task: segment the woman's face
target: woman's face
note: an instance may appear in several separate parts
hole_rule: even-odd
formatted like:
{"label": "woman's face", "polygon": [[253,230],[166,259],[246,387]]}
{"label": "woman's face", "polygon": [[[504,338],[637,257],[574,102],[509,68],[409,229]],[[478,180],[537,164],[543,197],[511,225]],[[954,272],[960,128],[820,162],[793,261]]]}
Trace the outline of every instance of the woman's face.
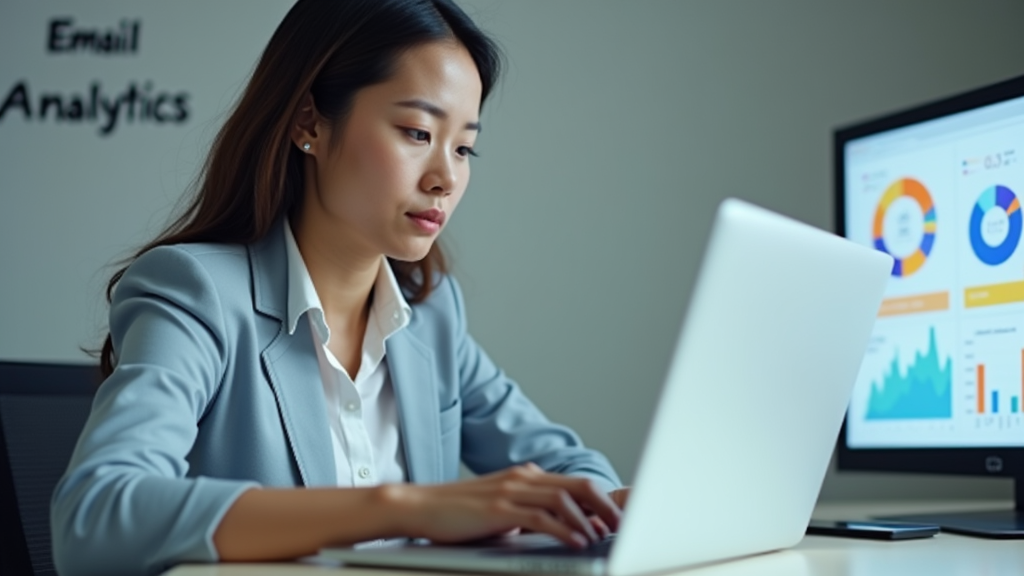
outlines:
{"label": "woman's face", "polygon": [[412,48],[399,57],[394,75],[388,81],[364,88],[355,95],[349,115],[334,128],[342,132],[332,137],[330,124],[318,120],[308,153],[315,158],[315,182],[307,184],[303,220],[313,216],[329,232],[331,245],[369,256],[382,254],[399,260],[412,261],[424,258],[465,192],[470,174],[470,155],[479,131],[478,116],[481,100],[482,85],[476,66],[467,50],[454,42],[436,42]]}

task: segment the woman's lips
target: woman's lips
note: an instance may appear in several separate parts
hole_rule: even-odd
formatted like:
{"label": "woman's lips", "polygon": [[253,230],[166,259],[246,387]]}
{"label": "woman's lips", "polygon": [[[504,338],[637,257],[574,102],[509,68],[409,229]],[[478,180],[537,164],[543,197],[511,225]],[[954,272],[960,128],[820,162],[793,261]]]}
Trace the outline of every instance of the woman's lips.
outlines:
{"label": "woman's lips", "polygon": [[434,233],[440,230],[444,223],[446,216],[445,212],[439,209],[432,208],[424,211],[406,213],[406,216],[410,218],[414,224],[422,230],[429,233]]}

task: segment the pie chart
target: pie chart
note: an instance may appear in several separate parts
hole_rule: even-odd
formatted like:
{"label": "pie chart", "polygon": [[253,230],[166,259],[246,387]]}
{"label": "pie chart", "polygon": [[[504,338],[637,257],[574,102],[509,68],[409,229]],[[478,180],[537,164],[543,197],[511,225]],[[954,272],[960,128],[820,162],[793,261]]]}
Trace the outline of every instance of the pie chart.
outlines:
{"label": "pie chart", "polygon": [[937,224],[934,203],[928,190],[921,182],[912,178],[902,178],[892,183],[884,192],[876,208],[873,226],[873,245],[877,249],[894,257],[894,264],[891,276],[904,277],[914,274],[924,265],[934,245]]}
{"label": "pie chart", "polygon": [[1016,249],[1020,239],[1022,230],[1022,218],[1019,200],[1012,190],[1003,185],[995,185],[983,190],[972,210],[969,226],[969,234],[971,246],[978,259],[991,266],[999,265],[1009,259]]}

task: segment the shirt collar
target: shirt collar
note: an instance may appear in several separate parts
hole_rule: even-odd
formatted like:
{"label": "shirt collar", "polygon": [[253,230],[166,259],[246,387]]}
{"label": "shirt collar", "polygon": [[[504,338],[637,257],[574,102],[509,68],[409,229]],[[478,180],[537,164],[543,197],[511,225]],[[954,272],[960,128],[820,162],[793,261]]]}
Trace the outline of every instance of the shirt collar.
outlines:
{"label": "shirt collar", "polygon": [[[294,333],[302,314],[309,312],[309,320],[325,345],[330,341],[330,331],[325,320],[323,308],[294,237],[288,220],[284,219],[283,225],[285,230],[288,276],[287,328],[290,335]],[[386,257],[382,256],[382,261],[374,286],[374,295],[370,317],[370,322],[375,322],[378,333],[385,339],[408,325],[413,311],[404,298],[397,280]]]}

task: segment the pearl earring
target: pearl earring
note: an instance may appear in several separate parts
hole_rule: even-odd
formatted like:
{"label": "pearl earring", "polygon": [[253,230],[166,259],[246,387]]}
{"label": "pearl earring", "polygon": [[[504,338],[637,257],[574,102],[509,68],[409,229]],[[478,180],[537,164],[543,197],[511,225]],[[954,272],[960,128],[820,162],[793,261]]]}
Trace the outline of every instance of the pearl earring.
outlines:
{"label": "pearl earring", "polygon": [[311,146],[311,144],[307,142],[305,143],[304,143],[302,147],[304,151],[308,152],[310,150]]}

